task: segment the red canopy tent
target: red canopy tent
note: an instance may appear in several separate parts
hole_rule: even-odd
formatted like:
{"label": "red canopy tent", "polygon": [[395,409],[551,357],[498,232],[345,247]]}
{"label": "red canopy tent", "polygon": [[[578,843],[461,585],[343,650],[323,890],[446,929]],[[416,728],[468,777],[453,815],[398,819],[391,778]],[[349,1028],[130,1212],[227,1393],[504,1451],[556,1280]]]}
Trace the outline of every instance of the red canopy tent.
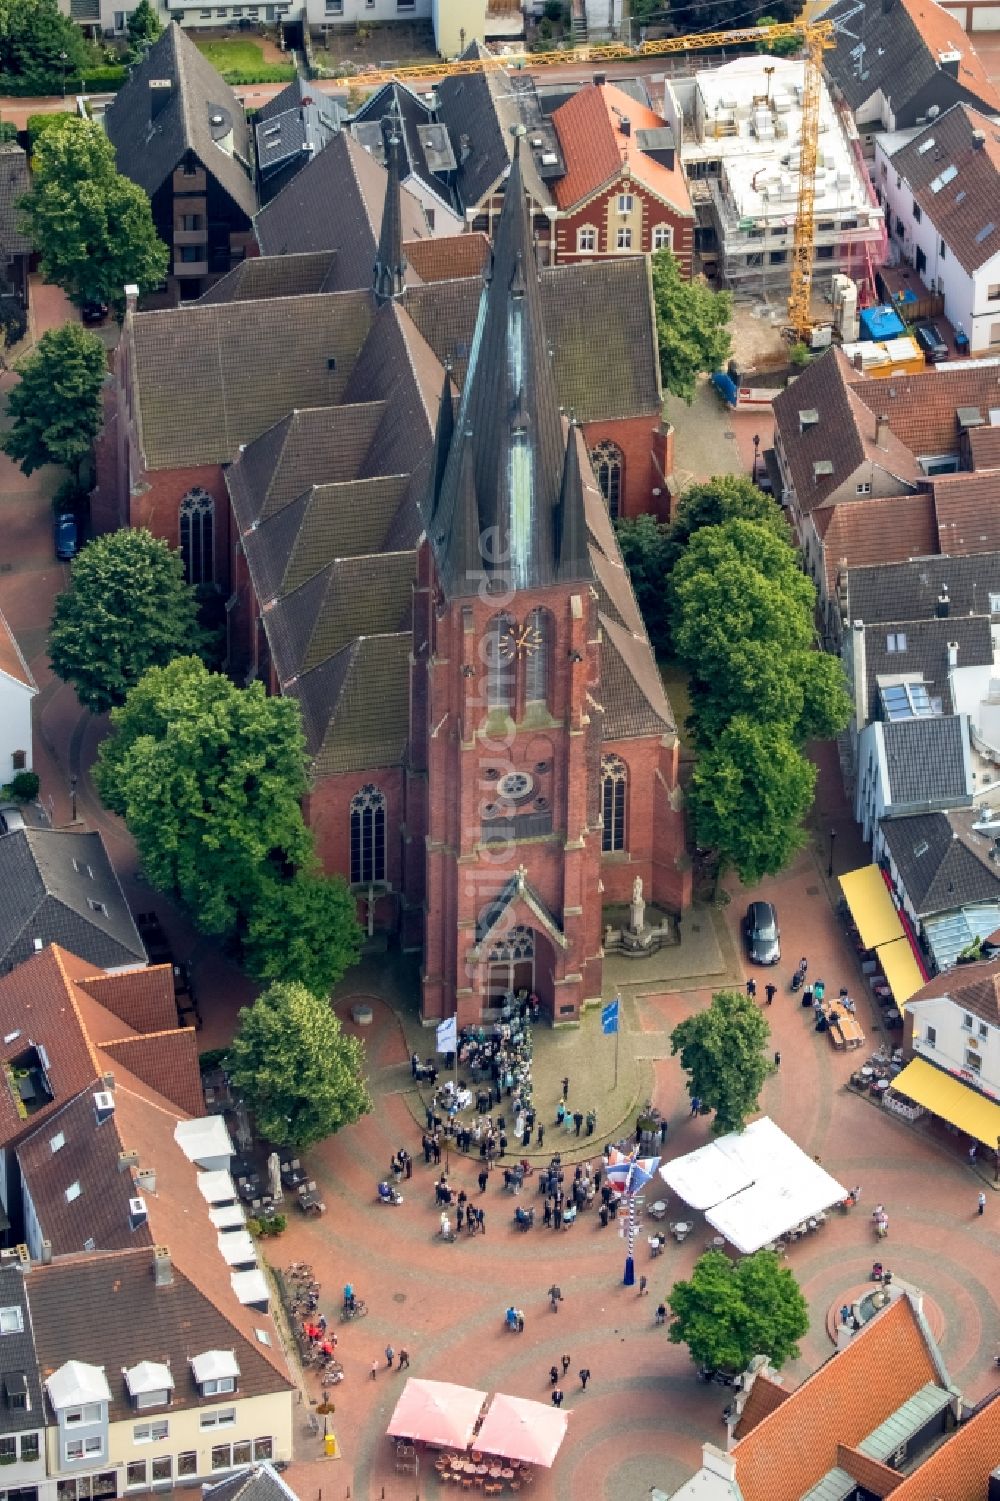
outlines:
{"label": "red canopy tent", "polygon": [[551,1405],[498,1393],[494,1398],[476,1440],[477,1449],[487,1453],[547,1467],[552,1465],[567,1431],[568,1415]]}
{"label": "red canopy tent", "polygon": [[399,1399],[387,1430],[390,1436],[403,1437],[441,1447],[452,1447],[463,1450],[470,1445],[477,1422],[487,1397],[487,1393],[454,1384],[410,1378]]}

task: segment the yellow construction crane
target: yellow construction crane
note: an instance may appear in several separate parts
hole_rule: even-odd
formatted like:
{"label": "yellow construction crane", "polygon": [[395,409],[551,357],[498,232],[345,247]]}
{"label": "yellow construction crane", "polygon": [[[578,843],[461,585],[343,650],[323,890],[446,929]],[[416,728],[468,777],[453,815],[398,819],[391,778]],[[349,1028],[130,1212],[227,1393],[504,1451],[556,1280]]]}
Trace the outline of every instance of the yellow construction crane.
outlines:
{"label": "yellow construction crane", "polygon": [[390,70],[358,73],[354,80],[357,84],[377,86],[393,79],[434,81],[444,77],[484,72],[506,72],[593,62],[632,61],[718,47],[802,38],[806,53],[801,130],[799,180],[790,274],[789,323],[798,337],[806,337],[811,329],[811,299],[814,229],[815,181],[822,82],[821,69],[823,51],[835,45],[834,25],[828,20],[810,20],[804,15],[796,21],[685,35],[648,41],[632,48],[623,42],[604,43],[567,50],[507,53],[447,63],[412,65]]}

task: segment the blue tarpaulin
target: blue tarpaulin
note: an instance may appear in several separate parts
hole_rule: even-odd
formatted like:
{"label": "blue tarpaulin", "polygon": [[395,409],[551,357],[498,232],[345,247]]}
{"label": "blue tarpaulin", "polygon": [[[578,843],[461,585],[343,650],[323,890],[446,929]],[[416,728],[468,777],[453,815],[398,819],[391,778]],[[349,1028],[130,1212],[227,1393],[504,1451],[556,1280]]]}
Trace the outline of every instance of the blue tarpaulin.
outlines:
{"label": "blue tarpaulin", "polygon": [[861,338],[865,340],[875,340],[882,341],[894,339],[905,332],[905,324],[890,306],[882,306],[864,309],[859,317]]}

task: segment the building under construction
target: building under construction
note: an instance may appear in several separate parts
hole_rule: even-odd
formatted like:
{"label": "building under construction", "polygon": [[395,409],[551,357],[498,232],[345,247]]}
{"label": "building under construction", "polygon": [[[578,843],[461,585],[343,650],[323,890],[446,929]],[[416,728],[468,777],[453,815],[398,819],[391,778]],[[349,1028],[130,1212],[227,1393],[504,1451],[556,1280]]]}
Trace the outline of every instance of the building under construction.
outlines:
{"label": "building under construction", "polygon": [[[799,187],[805,62],[757,54],[695,75],[692,86],[675,86],[684,118],[682,157],[698,219],[698,240],[704,266],[716,266],[720,280],[738,293],[782,292],[788,290]],[[821,294],[835,273],[842,272],[863,281],[883,258],[884,221],[855,140],[850,139],[824,84],[819,105],[813,241],[813,289]]]}

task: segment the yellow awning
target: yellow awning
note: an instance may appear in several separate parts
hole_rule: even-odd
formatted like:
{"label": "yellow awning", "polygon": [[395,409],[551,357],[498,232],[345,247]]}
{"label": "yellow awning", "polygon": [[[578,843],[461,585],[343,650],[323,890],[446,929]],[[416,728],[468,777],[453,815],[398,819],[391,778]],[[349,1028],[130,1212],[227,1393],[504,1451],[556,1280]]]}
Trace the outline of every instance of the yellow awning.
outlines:
{"label": "yellow awning", "polygon": [[905,936],[904,931],[880,871],[874,864],[847,873],[840,877],[840,885],[865,948],[872,949]]}
{"label": "yellow awning", "polygon": [[922,988],[925,982],[908,940],[905,936],[879,946],[877,952],[879,962],[891,989],[898,1008],[902,1011],[906,1001]]}
{"label": "yellow awning", "polygon": [[975,1140],[994,1149],[1000,1141],[1000,1105],[988,1099],[961,1081],[922,1060],[913,1060],[893,1081],[892,1088],[956,1127]]}

